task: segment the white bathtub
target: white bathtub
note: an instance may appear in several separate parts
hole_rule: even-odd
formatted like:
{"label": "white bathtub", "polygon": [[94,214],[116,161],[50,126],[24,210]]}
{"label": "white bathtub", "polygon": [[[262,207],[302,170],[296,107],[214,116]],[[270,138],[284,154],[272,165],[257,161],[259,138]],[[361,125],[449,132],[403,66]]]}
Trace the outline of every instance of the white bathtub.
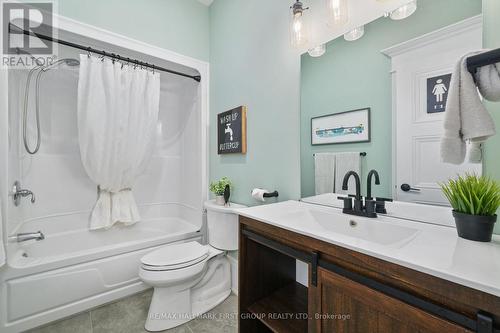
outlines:
{"label": "white bathtub", "polygon": [[[23,331],[88,309],[137,292],[148,288],[139,280],[138,273],[140,259],[145,253],[165,244],[195,240],[202,241],[201,233],[196,225],[177,217],[147,220],[128,227],[117,227],[106,231],[71,230],[55,233],[48,233],[43,241],[31,241],[20,244],[9,244],[8,265],[0,270],[0,316],[1,322],[0,331],[6,333]],[[32,224],[31,231],[38,231]]]}

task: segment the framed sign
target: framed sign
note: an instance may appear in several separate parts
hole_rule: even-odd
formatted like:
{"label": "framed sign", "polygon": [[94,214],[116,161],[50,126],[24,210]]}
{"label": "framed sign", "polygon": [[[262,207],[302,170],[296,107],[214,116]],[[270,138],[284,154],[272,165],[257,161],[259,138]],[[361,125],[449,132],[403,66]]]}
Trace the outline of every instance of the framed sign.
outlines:
{"label": "framed sign", "polygon": [[234,109],[221,113],[217,115],[218,150],[218,154],[241,153],[246,154],[247,145],[246,140],[246,106],[241,106]]}
{"label": "framed sign", "polygon": [[355,110],[338,113],[317,117],[311,119],[311,144],[315,145],[330,144],[347,143],[370,142],[370,108],[364,108]]}
{"label": "framed sign", "polygon": [[451,78],[451,74],[445,74],[438,76],[432,77],[427,79],[427,113],[433,113],[444,112],[445,110]]}

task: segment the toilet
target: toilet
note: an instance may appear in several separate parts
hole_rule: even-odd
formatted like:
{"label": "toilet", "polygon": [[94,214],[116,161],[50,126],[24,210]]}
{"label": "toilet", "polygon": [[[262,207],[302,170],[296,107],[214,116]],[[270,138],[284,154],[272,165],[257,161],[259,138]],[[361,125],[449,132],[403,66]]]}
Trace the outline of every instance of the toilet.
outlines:
{"label": "toilet", "polygon": [[217,205],[214,200],[205,202],[205,208],[207,212],[207,225],[208,245],[203,245],[198,242],[194,241],[163,246],[147,254],[141,258],[141,264],[139,275],[143,282],[154,287],[154,291],[145,326],[146,331],[160,331],[172,328],[187,322],[215,307],[227,298],[231,292],[231,267],[226,255],[226,251],[238,250],[238,217],[235,210],[246,206],[232,203],[229,207]]}

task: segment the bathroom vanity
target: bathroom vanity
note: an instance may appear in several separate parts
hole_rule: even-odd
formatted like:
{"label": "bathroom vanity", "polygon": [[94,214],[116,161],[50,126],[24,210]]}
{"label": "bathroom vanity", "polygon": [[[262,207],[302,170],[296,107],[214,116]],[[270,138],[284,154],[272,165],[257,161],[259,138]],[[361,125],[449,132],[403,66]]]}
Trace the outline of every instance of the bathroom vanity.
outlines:
{"label": "bathroom vanity", "polygon": [[[239,294],[240,332],[420,332],[481,332],[500,333],[500,244],[497,236],[492,243],[479,243],[458,239],[453,228],[409,221],[382,216],[376,219],[370,219],[348,216],[336,209],[294,201],[289,201],[276,204],[240,210]],[[296,281],[296,260],[308,263],[308,287]]]}

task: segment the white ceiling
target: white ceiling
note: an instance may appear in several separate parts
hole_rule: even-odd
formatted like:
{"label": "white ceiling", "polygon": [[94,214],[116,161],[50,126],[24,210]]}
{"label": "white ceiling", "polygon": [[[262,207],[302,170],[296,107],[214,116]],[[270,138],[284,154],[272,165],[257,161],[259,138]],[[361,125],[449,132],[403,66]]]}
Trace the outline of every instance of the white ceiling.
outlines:
{"label": "white ceiling", "polygon": [[210,6],[214,0],[198,0],[199,2],[207,6]]}

